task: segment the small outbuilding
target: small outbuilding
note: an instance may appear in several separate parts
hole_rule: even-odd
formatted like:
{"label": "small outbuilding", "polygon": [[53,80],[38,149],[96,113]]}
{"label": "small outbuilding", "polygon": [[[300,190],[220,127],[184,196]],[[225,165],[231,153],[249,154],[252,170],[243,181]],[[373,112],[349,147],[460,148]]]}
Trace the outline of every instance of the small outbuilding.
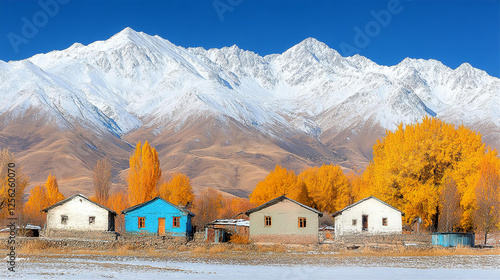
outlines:
{"label": "small outbuilding", "polygon": [[125,229],[127,233],[137,234],[166,236],[191,237],[193,234],[191,219],[194,215],[193,213],[181,207],[175,205],[158,196],[146,202],[133,206],[122,211],[125,216]]}
{"label": "small outbuilding", "polygon": [[98,232],[114,232],[115,228],[115,218],[117,213],[112,210],[93,201],[81,194],[77,194],[58,202],[53,205],[41,210],[47,213],[47,220],[45,232],[47,237],[92,237],[93,235],[81,234],[84,232],[91,233],[95,233],[95,236],[99,235]]}
{"label": "small outbuilding", "polygon": [[475,233],[465,233],[451,232],[446,233],[432,233],[431,238],[432,245],[438,245],[446,247],[455,247],[459,245],[465,246],[469,246],[474,247],[475,243]]}
{"label": "small outbuilding", "polygon": [[398,209],[377,198],[370,196],[346,207],[336,212],[332,216],[334,219],[335,237],[336,239],[342,236],[365,233],[366,234],[374,235],[383,234],[402,234],[402,217],[403,213]]}
{"label": "small outbuilding", "polygon": [[250,220],[249,237],[252,242],[269,243],[296,244],[309,244],[318,243],[319,239],[319,235],[318,231],[319,225],[319,219],[323,214],[319,211],[296,201],[285,196],[280,196],[255,208],[245,211]]}
{"label": "small outbuilding", "polygon": [[249,220],[243,219],[219,219],[209,223],[208,223],[205,229],[205,242],[209,243],[213,243],[226,242],[230,240],[231,236],[237,234],[247,239],[249,238]]}

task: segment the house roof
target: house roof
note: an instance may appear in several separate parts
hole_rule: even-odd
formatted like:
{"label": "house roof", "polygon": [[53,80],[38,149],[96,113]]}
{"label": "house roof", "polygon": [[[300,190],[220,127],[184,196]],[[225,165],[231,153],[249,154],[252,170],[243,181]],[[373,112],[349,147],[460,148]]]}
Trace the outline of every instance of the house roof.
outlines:
{"label": "house roof", "polygon": [[183,212],[194,217],[195,215],[191,212],[187,210],[173,204],[167,201],[159,196],[156,197],[150,200],[136,205],[128,208],[122,211],[122,212],[120,213],[125,214],[129,212],[145,206],[157,200],[160,200]]}
{"label": "house roof", "polygon": [[102,208],[110,212],[115,215],[117,215],[118,214],[114,211],[110,209],[91,200],[85,196],[81,194],[76,194],[66,199],[60,201],[54,204],[53,205],[41,210],[41,211],[46,212],[51,209],[58,206],[63,204],[73,199],[73,198],[80,197]]}
{"label": "house roof", "polygon": [[315,209],[300,203],[283,195],[279,197],[278,197],[250,210],[246,211],[245,214],[249,216],[250,214],[261,210],[268,207],[276,204],[285,200],[287,200],[318,214],[322,217],[323,213]]}
{"label": "house roof", "polygon": [[206,224],[209,225],[229,225],[240,226],[244,226],[248,227],[249,225],[249,220],[243,219],[218,219]]}
{"label": "house roof", "polygon": [[383,204],[395,210],[401,212],[404,216],[404,213],[400,210],[389,204],[373,196],[369,196],[354,203],[336,212],[331,215],[333,217],[335,217],[341,214],[342,214],[342,212],[351,208],[361,203],[370,199],[374,199]]}

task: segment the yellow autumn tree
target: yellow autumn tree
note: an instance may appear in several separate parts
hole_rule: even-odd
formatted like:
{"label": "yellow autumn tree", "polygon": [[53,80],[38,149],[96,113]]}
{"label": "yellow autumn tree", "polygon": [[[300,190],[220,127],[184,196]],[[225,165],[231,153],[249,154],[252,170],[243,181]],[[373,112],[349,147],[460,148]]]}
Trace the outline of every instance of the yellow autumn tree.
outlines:
{"label": "yellow autumn tree", "polygon": [[45,222],[45,213],[40,212],[40,210],[45,208],[49,206],[48,201],[46,199],[46,188],[42,185],[38,185],[33,188],[30,192],[29,197],[24,209],[24,214],[26,221],[32,224],[41,225]]}
{"label": "yellow autumn tree", "polygon": [[352,171],[346,174],[346,176],[349,182],[350,194],[350,200],[349,204],[351,204],[369,196],[373,195],[373,192],[371,188],[369,183],[367,182],[365,178],[369,172],[368,168],[365,172],[360,172],[362,171],[356,170]]}
{"label": "yellow autumn tree", "polygon": [[206,188],[201,194],[196,197],[193,211],[195,215],[193,219],[193,224],[199,228],[203,228],[207,223],[211,222],[216,219],[220,218],[220,212],[223,207],[223,203],[224,199],[221,193],[216,190],[211,188]]}
{"label": "yellow autumn tree", "polygon": [[257,205],[250,203],[249,199],[245,198],[235,197],[225,197],[222,204],[223,206],[219,214],[220,218],[224,219],[228,219],[232,218],[237,215],[257,206]]}
{"label": "yellow autumn tree", "polygon": [[139,204],[151,199],[156,195],[156,191],[161,178],[161,172],[159,158],[156,149],[149,145],[147,140],[142,147],[140,142],[137,143],[135,150],[129,161],[130,167],[127,178],[128,186],[128,194],[131,205]]}
{"label": "yellow autumn tree", "polygon": [[27,221],[31,223],[43,224],[45,220],[45,213],[41,213],[40,210],[50,206],[66,198],[64,196],[61,192],[60,193],[56,177],[50,174],[47,179],[46,183],[42,186],[38,186],[34,187],[31,191],[24,211]]}
{"label": "yellow autumn tree", "polygon": [[403,211],[407,222],[411,221],[417,216],[422,218],[426,226],[437,227],[439,212],[439,196],[444,174],[447,170],[456,182],[458,190],[462,198],[468,200],[460,202],[465,211],[472,207],[473,196],[466,198],[469,194],[473,176],[477,171],[477,162],[485,153],[485,147],[482,142],[480,134],[462,126],[457,128],[438,119],[425,117],[420,123],[405,126],[401,124],[395,132],[386,131],[386,136],[375,144],[373,150],[374,158],[367,170],[366,180],[370,185],[373,194]]}
{"label": "yellow autumn tree", "polygon": [[124,224],[124,215],[120,215],[123,210],[129,207],[130,207],[128,196],[125,192],[113,192],[109,197],[109,198],[106,203],[105,206],[118,213],[116,220],[116,224],[115,229],[120,232],[124,232],[125,229]]}
{"label": "yellow autumn tree", "polygon": [[259,205],[280,196],[284,195],[301,203],[308,205],[309,201],[305,184],[296,176],[293,170],[289,171],[287,169],[277,165],[275,169],[268,174],[264,180],[259,182],[250,196],[250,202]]}
{"label": "yellow autumn tree", "polygon": [[475,190],[476,197],[473,214],[474,223],[476,230],[484,233],[484,244],[487,245],[487,237],[490,232],[500,227],[500,160],[496,155],[496,153],[489,153],[481,160],[478,179]]}
{"label": "yellow autumn tree", "polygon": [[297,178],[305,183],[310,206],[320,211],[325,211],[332,213],[341,209],[352,203],[350,185],[340,166],[334,165],[322,165],[324,166],[305,169]]}
{"label": "yellow autumn tree", "polygon": [[46,199],[49,205],[49,206],[54,204],[64,199],[64,196],[59,190],[58,184],[56,178],[51,174],[49,174],[47,181],[45,185],[46,191]]}
{"label": "yellow autumn tree", "polygon": [[171,203],[175,205],[189,206],[193,203],[194,197],[189,177],[187,175],[180,173],[174,173],[168,182],[161,184],[158,191],[158,195]]}

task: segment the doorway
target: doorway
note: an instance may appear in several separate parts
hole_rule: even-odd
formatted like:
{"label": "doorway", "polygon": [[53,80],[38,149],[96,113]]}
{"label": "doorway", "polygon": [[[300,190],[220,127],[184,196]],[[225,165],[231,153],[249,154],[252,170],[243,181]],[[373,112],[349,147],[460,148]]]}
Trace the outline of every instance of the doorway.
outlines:
{"label": "doorway", "polygon": [[362,230],[364,231],[368,231],[368,215],[362,215]]}
{"label": "doorway", "polygon": [[158,218],[158,235],[163,236],[165,235],[165,218]]}

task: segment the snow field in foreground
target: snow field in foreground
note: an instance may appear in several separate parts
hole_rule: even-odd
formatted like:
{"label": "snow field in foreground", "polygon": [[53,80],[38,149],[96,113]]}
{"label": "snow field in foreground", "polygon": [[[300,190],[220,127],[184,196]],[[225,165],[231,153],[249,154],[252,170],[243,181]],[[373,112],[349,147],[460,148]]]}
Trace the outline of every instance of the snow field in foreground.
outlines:
{"label": "snow field in foreground", "polygon": [[425,258],[353,258],[344,262],[333,265],[254,265],[167,261],[160,261],[127,257],[97,258],[41,257],[36,257],[20,260],[15,273],[9,272],[6,267],[0,271],[0,279],[135,279],[216,279],[220,280],[231,279],[337,279],[496,279],[500,279],[500,256],[454,256],[459,260],[452,261],[448,258],[433,257]]}

